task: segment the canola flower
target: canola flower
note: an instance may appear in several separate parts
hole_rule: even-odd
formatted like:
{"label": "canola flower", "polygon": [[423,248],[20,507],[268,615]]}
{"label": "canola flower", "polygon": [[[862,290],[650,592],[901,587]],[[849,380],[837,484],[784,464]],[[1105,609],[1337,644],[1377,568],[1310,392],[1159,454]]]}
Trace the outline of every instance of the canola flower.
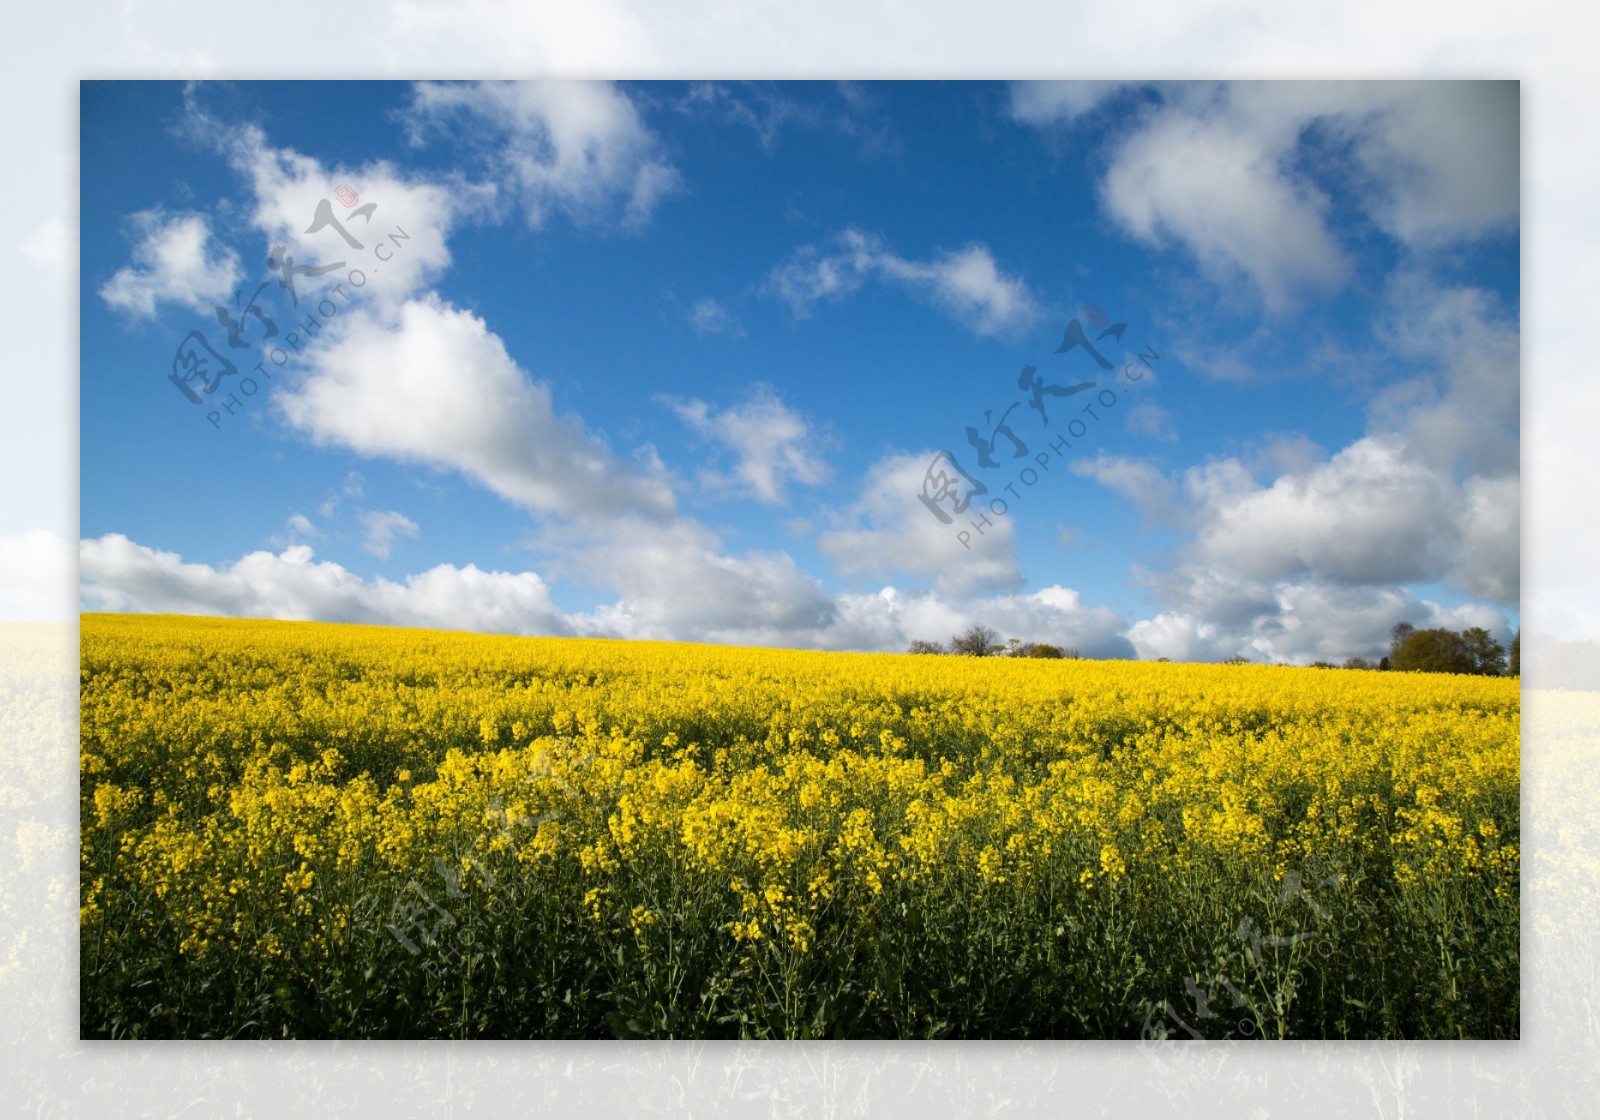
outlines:
{"label": "canola flower", "polygon": [[1181,999],[1208,968],[1262,1033],[1283,1036],[1516,1037],[1520,813],[1517,682],[1504,679],[1261,667],[861,655],[571,639],[533,639],[302,623],[87,614],[81,623],[81,988],[84,1035],[981,1037],[1138,1037],[1152,1007]]}

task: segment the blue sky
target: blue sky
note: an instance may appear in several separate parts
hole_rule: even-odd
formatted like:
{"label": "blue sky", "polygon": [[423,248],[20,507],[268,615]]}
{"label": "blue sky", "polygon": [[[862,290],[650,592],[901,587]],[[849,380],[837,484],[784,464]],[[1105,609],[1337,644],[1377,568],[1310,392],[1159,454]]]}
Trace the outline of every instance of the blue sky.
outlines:
{"label": "blue sky", "polygon": [[[899,649],[982,620],[1009,636],[1076,646],[1089,655],[1298,661],[1377,655],[1393,622],[1512,630],[1519,596],[1518,99],[1516,83],[209,84],[90,82],[81,86],[81,606],[830,648]],[[947,526],[917,500],[929,465],[942,448],[991,491]],[[168,378],[179,343],[195,329],[239,369],[193,405]],[[1029,454],[984,471],[964,431],[1016,404],[1008,420]],[[1126,330],[1100,343],[1114,370],[1056,348],[1073,318],[1091,330],[1101,312]],[[970,523],[1041,452],[1050,467],[978,536]],[[1047,428],[1017,386],[1024,365],[1052,384],[1096,383],[1090,392],[1047,400]],[[258,304],[281,336],[247,316],[235,349],[214,314],[266,283]],[[267,263],[278,244],[302,266],[345,263],[327,275],[296,277],[297,308]],[[1061,454],[1048,447],[1102,390],[1116,394]],[[322,199],[362,248],[310,225]],[[279,367],[271,350],[291,332],[310,337]],[[296,332],[323,297],[337,310]]]}

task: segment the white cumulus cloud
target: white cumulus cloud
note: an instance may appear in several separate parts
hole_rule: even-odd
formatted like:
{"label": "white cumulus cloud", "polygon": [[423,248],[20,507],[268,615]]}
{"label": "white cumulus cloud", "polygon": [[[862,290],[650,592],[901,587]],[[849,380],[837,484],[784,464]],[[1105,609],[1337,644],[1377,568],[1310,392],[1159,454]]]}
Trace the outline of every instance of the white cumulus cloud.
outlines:
{"label": "white cumulus cloud", "polygon": [[415,86],[411,115],[415,133],[423,138],[436,128],[450,128],[454,137],[478,135],[490,148],[490,172],[498,182],[505,183],[519,201],[531,227],[540,228],[557,211],[580,225],[615,219],[634,228],[646,222],[661,199],[679,188],[681,178],[628,95],[610,82],[543,80],[521,82],[421,83]]}
{"label": "white cumulus cloud", "polygon": [[550,600],[547,586],[535,572],[485,572],[474,566],[441,565],[397,583],[380,577],[369,582],[335,563],[316,560],[309,545],[290,546],[279,553],[253,552],[226,566],[184,562],[178,555],[140,545],[118,533],[80,542],[82,609],[346,622],[518,634],[571,634],[571,628]]}
{"label": "white cumulus cloud", "polygon": [[395,540],[400,537],[415,539],[420,533],[419,527],[412,519],[396,511],[363,510],[357,517],[365,534],[361,549],[369,554],[384,560],[389,559]]}
{"label": "white cumulus cloud", "polygon": [[631,511],[666,517],[674,508],[672,493],[654,466],[622,464],[576,417],[557,415],[549,388],[532,380],[511,358],[501,341],[478,316],[431,295],[406,301],[391,320],[360,309],[339,318],[337,331],[303,357],[309,372],[291,389],[283,389],[276,401],[289,423],[321,444],[341,446],[359,453],[457,470],[527,510],[573,517]]}
{"label": "white cumulus cloud", "polygon": [[[1363,82],[1243,82],[1167,82],[1146,84],[1155,104],[1134,118],[1133,130],[1113,142],[1100,190],[1103,207],[1129,234],[1151,245],[1182,247],[1210,280],[1226,291],[1248,285],[1272,312],[1284,311],[1341,287],[1352,274],[1349,252],[1332,227],[1333,193],[1346,200],[1397,241],[1414,250],[1431,250],[1516,228],[1520,196],[1520,131],[1518,83],[1465,81]],[[1010,94],[1012,119],[1044,129],[1068,129],[1126,84],[1104,82],[1017,83]],[[1312,180],[1305,166],[1317,162],[1334,169]]]}
{"label": "white cumulus cloud", "polygon": [[[98,291],[105,304],[134,318],[150,318],[164,302],[208,312],[215,306],[229,304],[232,292],[244,275],[236,252],[214,242],[207,217],[194,213],[167,214],[159,208],[135,213],[130,220],[138,239],[132,251],[132,263],[118,270]],[[44,253],[47,242],[38,242],[39,251]]]}
{"label": "white cumulus cloud", "polygon": [[740,492],[768,504],[785,504],[788,484],[815,485],[826,481],[831,472],[819,452],[823,441],[804,417],[783,403],[769,386],[757,386],[750,400],[719,410],[701,400],[665,400],[680,419],[695,432],[732,452],[736,461],[729,475],[710,470],[703,471],[700,478],[714,490]]}
{"label": "white cumulus cloud", "polygon": [[942,595],[962,597],[980,590],[1013,589],[1022,582],[1016,554],[1015,528],[1010,517],[986,517],[984,497],[973,498],[965,515],[953,515],[943,503],[951,523],[944,523],[919,500],[934,451],[886,456],[872,465],[865,476],[857,500],[833,518],[831,526],[819,535],[816,547],[846,575],[875,578],[903,575],[932,578]]}
{"label": "white cumulus cloud", "polygon": [[930,303],[978,336],[1010,335],[1035,323],[1043,312],[1025,281],[1002,271],[987,246],[975,243],[942,252],[927,260],[910,260],[890,250],[879,236],[850,227],[837,236],[829,247],[804,246],[771,271],[765,285],[767,292],[787,303],[796,318],[808,317],[814,304],[850,295],[872,278],[901,286]]}

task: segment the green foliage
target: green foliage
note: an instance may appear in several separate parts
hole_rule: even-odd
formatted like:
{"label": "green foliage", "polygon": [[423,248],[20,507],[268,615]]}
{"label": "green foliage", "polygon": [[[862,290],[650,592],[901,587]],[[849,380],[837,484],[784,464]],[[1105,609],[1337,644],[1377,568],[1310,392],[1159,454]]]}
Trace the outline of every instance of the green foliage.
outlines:
{"label": "green foliage", "polygon": [[1504,675],[1506,671],[1506,653],[1504,648],[1495,640],[1485,628],[1473,627],[1462,632],[1462,638],[1473,659],[1473,672],[1482,675]]}
{"label": "green foliage", "polygon": [[1430,628],[1422,630],[1411,630],[1400,639],[1391,656],[1391,665],[1394,670],[1408,672],[1471,673],[1475,671],[1476,661],[1464,638],[1460,634],[1441,628]]}
{"label": "green foliage", "polygon": [[1396,630],[1397,642],[1392,651],[1391,664],[1395,671],[1430,672],[1487,675],[1503,675],[1506,670],[1506,651],[1484,628],[1474,627],[1458,633],[1441,628],[1417,630],[1402,623]]}
{"label": "green foliage", "polygon": [[1065,648],[1051,644],[1034,642],[1023,642],[1013,638],[1007,643],[1006,656],[1039,659],[1080,659],[1081,655],[1076,648]]}

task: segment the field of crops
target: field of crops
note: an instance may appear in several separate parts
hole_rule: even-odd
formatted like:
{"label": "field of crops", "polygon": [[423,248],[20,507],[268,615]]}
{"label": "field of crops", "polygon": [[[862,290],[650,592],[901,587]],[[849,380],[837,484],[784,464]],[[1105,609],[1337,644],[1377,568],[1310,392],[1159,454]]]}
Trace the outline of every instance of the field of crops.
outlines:
{"label": "field of crops", "polygon": [[81,627],[81,1027],[84,1037],[1514,1037],[1519,1035],[1519,684],[1510,679],[1270,667],[818,653],[592,640],[532,639],[301,623],[86,614]]}

